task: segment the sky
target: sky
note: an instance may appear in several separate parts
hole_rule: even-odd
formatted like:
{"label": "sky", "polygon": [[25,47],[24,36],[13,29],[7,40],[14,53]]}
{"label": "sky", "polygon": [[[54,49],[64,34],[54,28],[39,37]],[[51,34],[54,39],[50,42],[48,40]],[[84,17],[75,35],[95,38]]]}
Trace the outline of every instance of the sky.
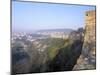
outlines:
{"label": "sky", "polygon": [[95,6],[78,5],[76,5],[62,4],[58,4],[44,3],[28,2],[24,2],[12,1],[12,30],[15,31],[33,31],[37,30],[50,29],[66,29],[64,28],[72,29],[76,29],[82,27],[86,26],[85,25],[85,12],[89,10],[95,10]]}

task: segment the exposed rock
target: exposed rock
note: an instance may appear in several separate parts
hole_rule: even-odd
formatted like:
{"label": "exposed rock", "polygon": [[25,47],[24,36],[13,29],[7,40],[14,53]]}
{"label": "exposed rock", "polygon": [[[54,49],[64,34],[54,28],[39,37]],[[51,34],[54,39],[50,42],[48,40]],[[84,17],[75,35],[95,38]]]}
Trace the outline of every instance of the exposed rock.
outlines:
{"label": "exposed rock", "polygon": [[91,69],[95,69],[96,67],[96,35],[95,37],[96,33],[96,30],[95,32],[96,28],[96,17],[95,12],[96,14],[95,10],[90,10],[92,11],[87,11],[85,17],[85,23],[86,25],[85,32],[84,36],[85,34],[84,39],[84,41],[81,55],[77,61],[77,63],[74,67],[73,70],[78,70]]}

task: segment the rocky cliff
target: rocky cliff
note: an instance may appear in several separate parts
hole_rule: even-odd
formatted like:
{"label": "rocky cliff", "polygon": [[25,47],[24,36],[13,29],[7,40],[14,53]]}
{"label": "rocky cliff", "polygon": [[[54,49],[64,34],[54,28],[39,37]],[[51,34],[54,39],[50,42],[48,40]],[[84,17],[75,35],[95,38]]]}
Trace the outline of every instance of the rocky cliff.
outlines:
{"label": "rocky cliff", "polygon": [[85,15],[85,24],[86,26],[84,36],[84,41],[82,49],[82,52],[78,60],[77,59],[77,63],[74,67],[73,70],[78,70],[91,69],[95,69],[96,67],[96,14],[95,10],[90,10],[92,11],[87,11]]}

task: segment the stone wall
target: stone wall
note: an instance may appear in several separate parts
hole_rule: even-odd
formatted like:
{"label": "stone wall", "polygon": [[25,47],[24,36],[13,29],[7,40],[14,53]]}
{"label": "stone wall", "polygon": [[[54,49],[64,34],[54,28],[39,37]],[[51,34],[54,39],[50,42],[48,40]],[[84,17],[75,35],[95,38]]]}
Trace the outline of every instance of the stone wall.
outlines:
{"label": "stone wall", "polygon": [[74,67],[73,70],[78,70],[91,69],[95,69],[96,67],[96,14],[95,10],[90,10],[92,11],[87,11],[85,14],[85,25],[86,25],[84,37],[84,41],[82,49],[82,52],[78,60],[77,59],[77,63]]}

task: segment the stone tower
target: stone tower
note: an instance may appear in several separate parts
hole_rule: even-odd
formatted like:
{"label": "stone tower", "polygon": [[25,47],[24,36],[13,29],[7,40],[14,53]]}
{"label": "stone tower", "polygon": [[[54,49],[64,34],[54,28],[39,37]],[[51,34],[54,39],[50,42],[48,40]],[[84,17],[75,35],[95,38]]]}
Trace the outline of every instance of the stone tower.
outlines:
{"label": "stone tower", "polygon": [[85,26],[86,24],[85,28],[84,41],[82,49],[82,52],[78,60],[77,59],[77,63],[74,67],[73,70],[78,70],[91,69],[95,69],[96,67],[96,11],[94,10],[90,10],[92,11],[87,11],[85,15]]}

